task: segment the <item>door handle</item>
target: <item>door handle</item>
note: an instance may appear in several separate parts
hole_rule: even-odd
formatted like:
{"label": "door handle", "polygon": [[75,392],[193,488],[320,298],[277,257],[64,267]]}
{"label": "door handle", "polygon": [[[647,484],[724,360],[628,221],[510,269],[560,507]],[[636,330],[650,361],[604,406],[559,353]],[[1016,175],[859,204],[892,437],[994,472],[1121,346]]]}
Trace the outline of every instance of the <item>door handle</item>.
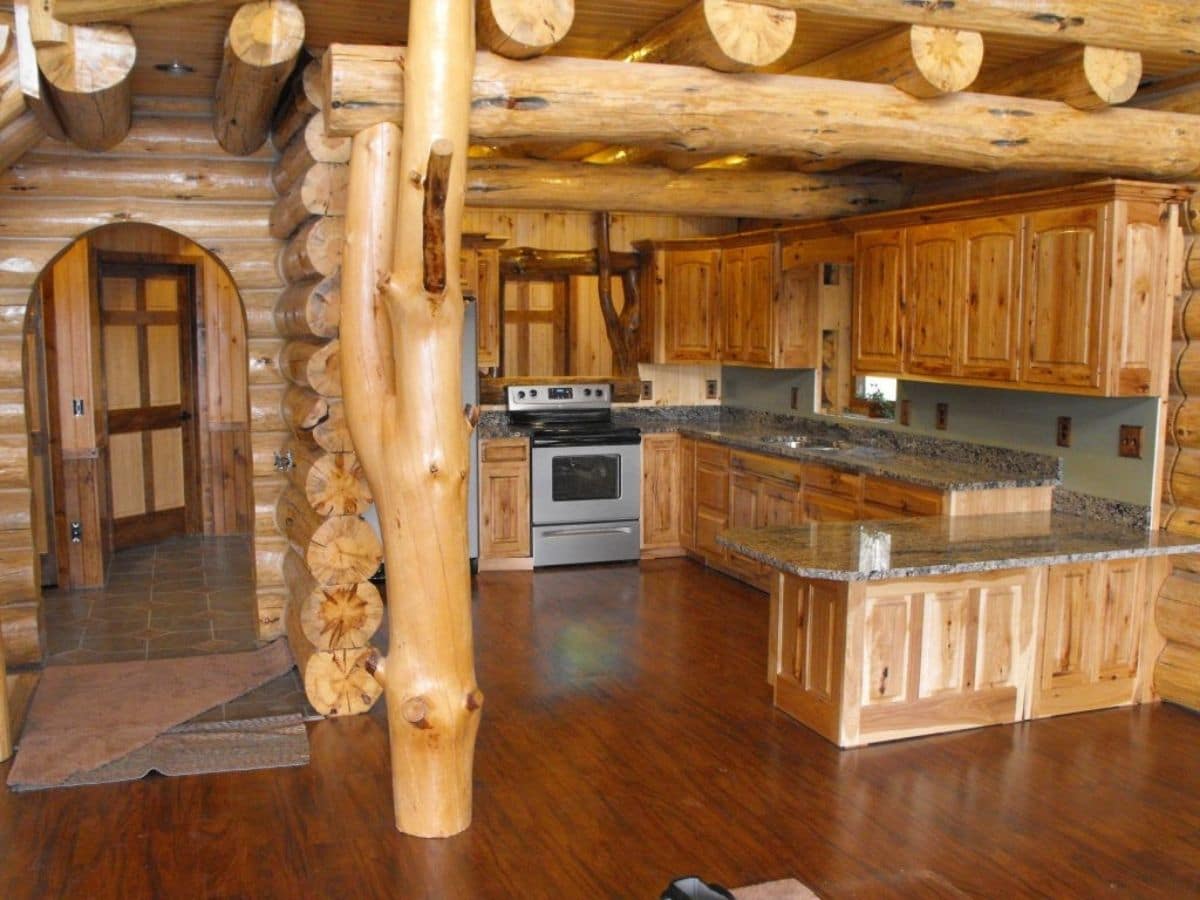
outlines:
{"label": "door handle", "polygon": [[618,534],[631,534],[631,527],[618,527],[616,528],[582,529],[578,530],[562,530],[548,531],[543,533],[543,537],[595,536],[597,535]]}

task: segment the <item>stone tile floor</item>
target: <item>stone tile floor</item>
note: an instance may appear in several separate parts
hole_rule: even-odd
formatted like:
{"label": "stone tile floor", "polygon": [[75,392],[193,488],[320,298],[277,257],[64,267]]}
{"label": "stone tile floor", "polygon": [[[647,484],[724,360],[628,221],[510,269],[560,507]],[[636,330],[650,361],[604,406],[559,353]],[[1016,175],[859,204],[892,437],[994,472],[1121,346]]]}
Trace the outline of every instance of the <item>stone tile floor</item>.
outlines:
{"label": "stone tile floor", "polygon": [[[47,665],[79,664],[208,655],[251,650],[258,647],[250,538],[238,536],[176,538],[115,553],[106,586],[101,589],[68,591],[46,590],[43,603],[47,630]],[[310,713],[297,672],[293,671],[230,703],[205,713],[199,720],[233,720],[295,712]]]}

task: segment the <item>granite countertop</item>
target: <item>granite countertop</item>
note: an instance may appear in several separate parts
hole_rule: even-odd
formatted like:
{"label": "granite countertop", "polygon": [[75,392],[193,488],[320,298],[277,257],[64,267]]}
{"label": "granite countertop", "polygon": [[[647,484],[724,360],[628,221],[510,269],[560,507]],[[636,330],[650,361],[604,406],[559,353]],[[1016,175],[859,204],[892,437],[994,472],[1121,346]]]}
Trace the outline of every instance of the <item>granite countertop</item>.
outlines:
{"label": "granite countertop", "polygon": [[781,440],[787,433],[775,434],[752,428],[681,425],[676,428],[682,434],[746,450],[807,462],[813,462],[844,471],[886,477],[945,491],[1054,486],[1060,481],[1043,473],[1017,474],[982,461],[966,461],[938,459],[904,453],[893,449],[850,441],[813,439],[811,446],[792,446]]}
{"label": "granite countertop", "polygon": [[717,536],[717,543],[766,564],[801,577],[841,581],[857,581],[958,574],[1032,566],[1200,552],[1200,539],[1159,531],[1147,531],[1062,513],[1022,513],[957,517],[925,517],[865,522],[833,522],[727,530]]}

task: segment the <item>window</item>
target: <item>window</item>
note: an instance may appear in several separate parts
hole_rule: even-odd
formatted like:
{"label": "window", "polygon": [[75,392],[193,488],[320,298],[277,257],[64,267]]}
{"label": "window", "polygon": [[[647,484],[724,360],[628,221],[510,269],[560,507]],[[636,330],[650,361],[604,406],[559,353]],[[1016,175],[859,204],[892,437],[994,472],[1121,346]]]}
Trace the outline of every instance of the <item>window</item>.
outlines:
{"label": "window", "polygon": [[851,404],[851,412],[875,418],[894,418],[897,395],[898,380],[894,378],[874,376],[864,376],[856,379],[854,399]]}

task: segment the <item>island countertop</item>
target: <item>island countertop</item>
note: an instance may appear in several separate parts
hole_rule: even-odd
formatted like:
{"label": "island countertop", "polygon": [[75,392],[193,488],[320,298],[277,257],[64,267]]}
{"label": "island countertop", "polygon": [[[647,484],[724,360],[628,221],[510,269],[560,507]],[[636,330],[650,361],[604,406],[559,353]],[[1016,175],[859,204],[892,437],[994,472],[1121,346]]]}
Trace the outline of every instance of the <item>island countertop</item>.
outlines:
{"label": "island countertop", "polygon": [[954,517],[923,517],[863,522],[816,522],[795,526],[730,529],[716,536],[717,543],[772,567],[805,578],[850,582],[921,576],[951,575],[1023,567],[1200,552],[1200,539],[1171,533],[1132,528],[1062,513],[1043,512]]}

